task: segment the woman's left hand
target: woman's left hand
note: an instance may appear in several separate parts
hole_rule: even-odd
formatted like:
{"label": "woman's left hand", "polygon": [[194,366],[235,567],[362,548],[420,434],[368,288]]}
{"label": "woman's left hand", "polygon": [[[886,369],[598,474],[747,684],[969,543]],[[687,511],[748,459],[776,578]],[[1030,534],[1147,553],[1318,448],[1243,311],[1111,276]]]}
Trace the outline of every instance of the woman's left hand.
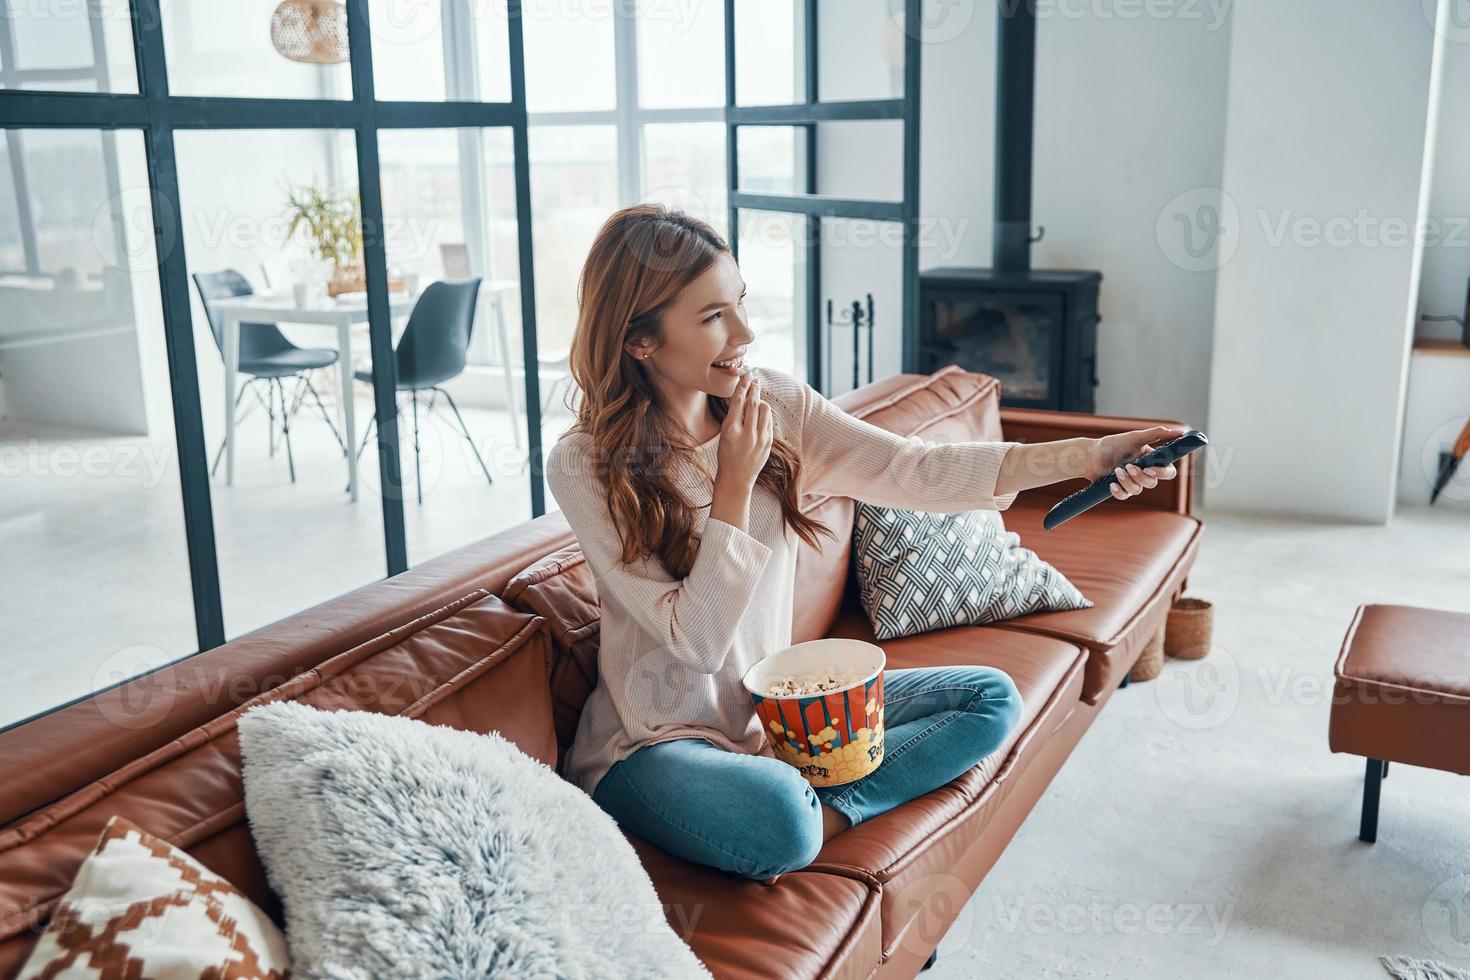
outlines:
{"label": "woman's left hand", "polygon": [[1127,499],[1155,486],[1162,480],[1174,479],[1177,475],[1177,468],[1172,464],[1162,467],[1139,468],[1128,462],[1164,443],[1183,435],[1188,427],[1177,425],[1165,425],[1115,434],[1094,440],[1084,477],[1090,482],[1103,478],[1109,473],[1113,473],[1116,481],[1109,489],[1115,499]]}

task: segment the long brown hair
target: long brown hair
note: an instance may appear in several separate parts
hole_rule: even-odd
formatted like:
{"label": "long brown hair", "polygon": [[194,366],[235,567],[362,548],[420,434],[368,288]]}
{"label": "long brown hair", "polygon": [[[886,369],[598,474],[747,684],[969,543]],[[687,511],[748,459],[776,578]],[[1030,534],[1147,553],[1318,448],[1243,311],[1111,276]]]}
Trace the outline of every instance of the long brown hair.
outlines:
{"label": "long brown hair", "polygon": [[[622,560],[628,564],[653,554],[674,579],[686,577],[698,552],[698,540],[692,536],[695,508],[672,479],[673,463],[681,459],[702,467],[703,461],[685,429],[666,409],[644,365],[626,349],[629,342],[650,338],[661,342],[661,315],[684,287],[704,273],[729,246],[705,221],[653,202],[617,210],[602,226],[583,265],[578,288],[579,313],[570,351],[570,370],[580,395],[571,432],[587,432],[595,441],[598,474],[606,486],[610,513],[622,540]],[[797,503],[799,462],[794,448],[777,434],[756,485],[768,487],[780,501],[784,520],[812,547],[818,547],[817,533],[837,536],[823,524],[801,513]],[[714,418],[724,421],[729,399],[710,395],[707,400]]]}

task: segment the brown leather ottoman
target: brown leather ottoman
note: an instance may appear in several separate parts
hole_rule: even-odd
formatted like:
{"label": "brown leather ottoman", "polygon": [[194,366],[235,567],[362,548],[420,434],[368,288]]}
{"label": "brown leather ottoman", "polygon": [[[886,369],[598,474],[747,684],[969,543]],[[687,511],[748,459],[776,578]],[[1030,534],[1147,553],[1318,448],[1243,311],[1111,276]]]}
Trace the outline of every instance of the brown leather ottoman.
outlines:
{"label": "brown leather ottoman", "polygon": [[1359,839],[1370,843],[1376,840],[1380,781],[1387,777],[1389,760],[1470,775],[1470,614],[1397,605],[1367,604],[1359,607],[1337,658],[1329,728],[1329,746],[1332,752],[1345,752],[1367,757]]}

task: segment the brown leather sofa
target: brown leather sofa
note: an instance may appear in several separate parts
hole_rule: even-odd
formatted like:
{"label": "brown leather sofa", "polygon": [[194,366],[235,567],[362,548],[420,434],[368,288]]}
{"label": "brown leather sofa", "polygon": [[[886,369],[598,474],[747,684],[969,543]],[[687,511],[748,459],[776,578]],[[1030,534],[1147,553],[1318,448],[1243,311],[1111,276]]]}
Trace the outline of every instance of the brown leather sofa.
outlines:
{"label": "brown leather sofa", "polygon": [[[253,699],[298,698],[321,707],[400,713],[476,731],[498,730],[548,765],[558,764],[595,673],[598,610],[590,579],[560,512],[552,512],[226,644],[0,734],[0,976],[13,976],[109,816],[119,813],[174,843],[234,882],[279,920],[280,904],[268,886],[245,821],[235,720]],[[1041,516],[1070,486],[1025,491],[1004,515],[1024,544],[1061,569],[1096,605],[1091,609],[1029,616],[991,626],[947,629],[884,643],[892,668],[960,663],[993,665],[1010,673],[1024,697],[1025,715],[1008,743],[960,779],[831,839],[813,864],[768,885],[682,862],[638,839],[631,839],[666,904],[671,924],[718,977],[913,977],[923,964],[1181,594],[1204,527],[1192,514],[1189,462],[1178,479],[1123,502],[1112,501],[1052,532],[1042,531]],[[889,430],[936,440],[1047,440],[1143,427],[1155,421],[1000,408],[996,380],[951,366],[930,376],[897,375],[836,399],[845,409]],[[832,635],[873,639],[850,575],[850,550],[846,536],[824,554],[804,549],[799,556],[794,641]],[[854,505],[849,498],[813,498],[807,508],[839,531],[850,527]]]}

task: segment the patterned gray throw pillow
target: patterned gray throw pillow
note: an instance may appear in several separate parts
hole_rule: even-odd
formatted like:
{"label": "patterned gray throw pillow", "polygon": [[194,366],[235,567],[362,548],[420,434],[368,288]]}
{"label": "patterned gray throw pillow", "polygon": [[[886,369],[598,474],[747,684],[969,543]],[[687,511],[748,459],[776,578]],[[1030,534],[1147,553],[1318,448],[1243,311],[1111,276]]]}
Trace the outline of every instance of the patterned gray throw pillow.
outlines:
{"label": "patterned gray throw pillow", "polygon": [[861,601],[880,641],[952,626],[991,623],[1034,612],[1082,609],[1094,606],[1058,570],[1021,545],[1018,533],[1006,531],[1000,511],[984,510],[945,514],[882,507],[859,502],[855,503],[854,546]]}

